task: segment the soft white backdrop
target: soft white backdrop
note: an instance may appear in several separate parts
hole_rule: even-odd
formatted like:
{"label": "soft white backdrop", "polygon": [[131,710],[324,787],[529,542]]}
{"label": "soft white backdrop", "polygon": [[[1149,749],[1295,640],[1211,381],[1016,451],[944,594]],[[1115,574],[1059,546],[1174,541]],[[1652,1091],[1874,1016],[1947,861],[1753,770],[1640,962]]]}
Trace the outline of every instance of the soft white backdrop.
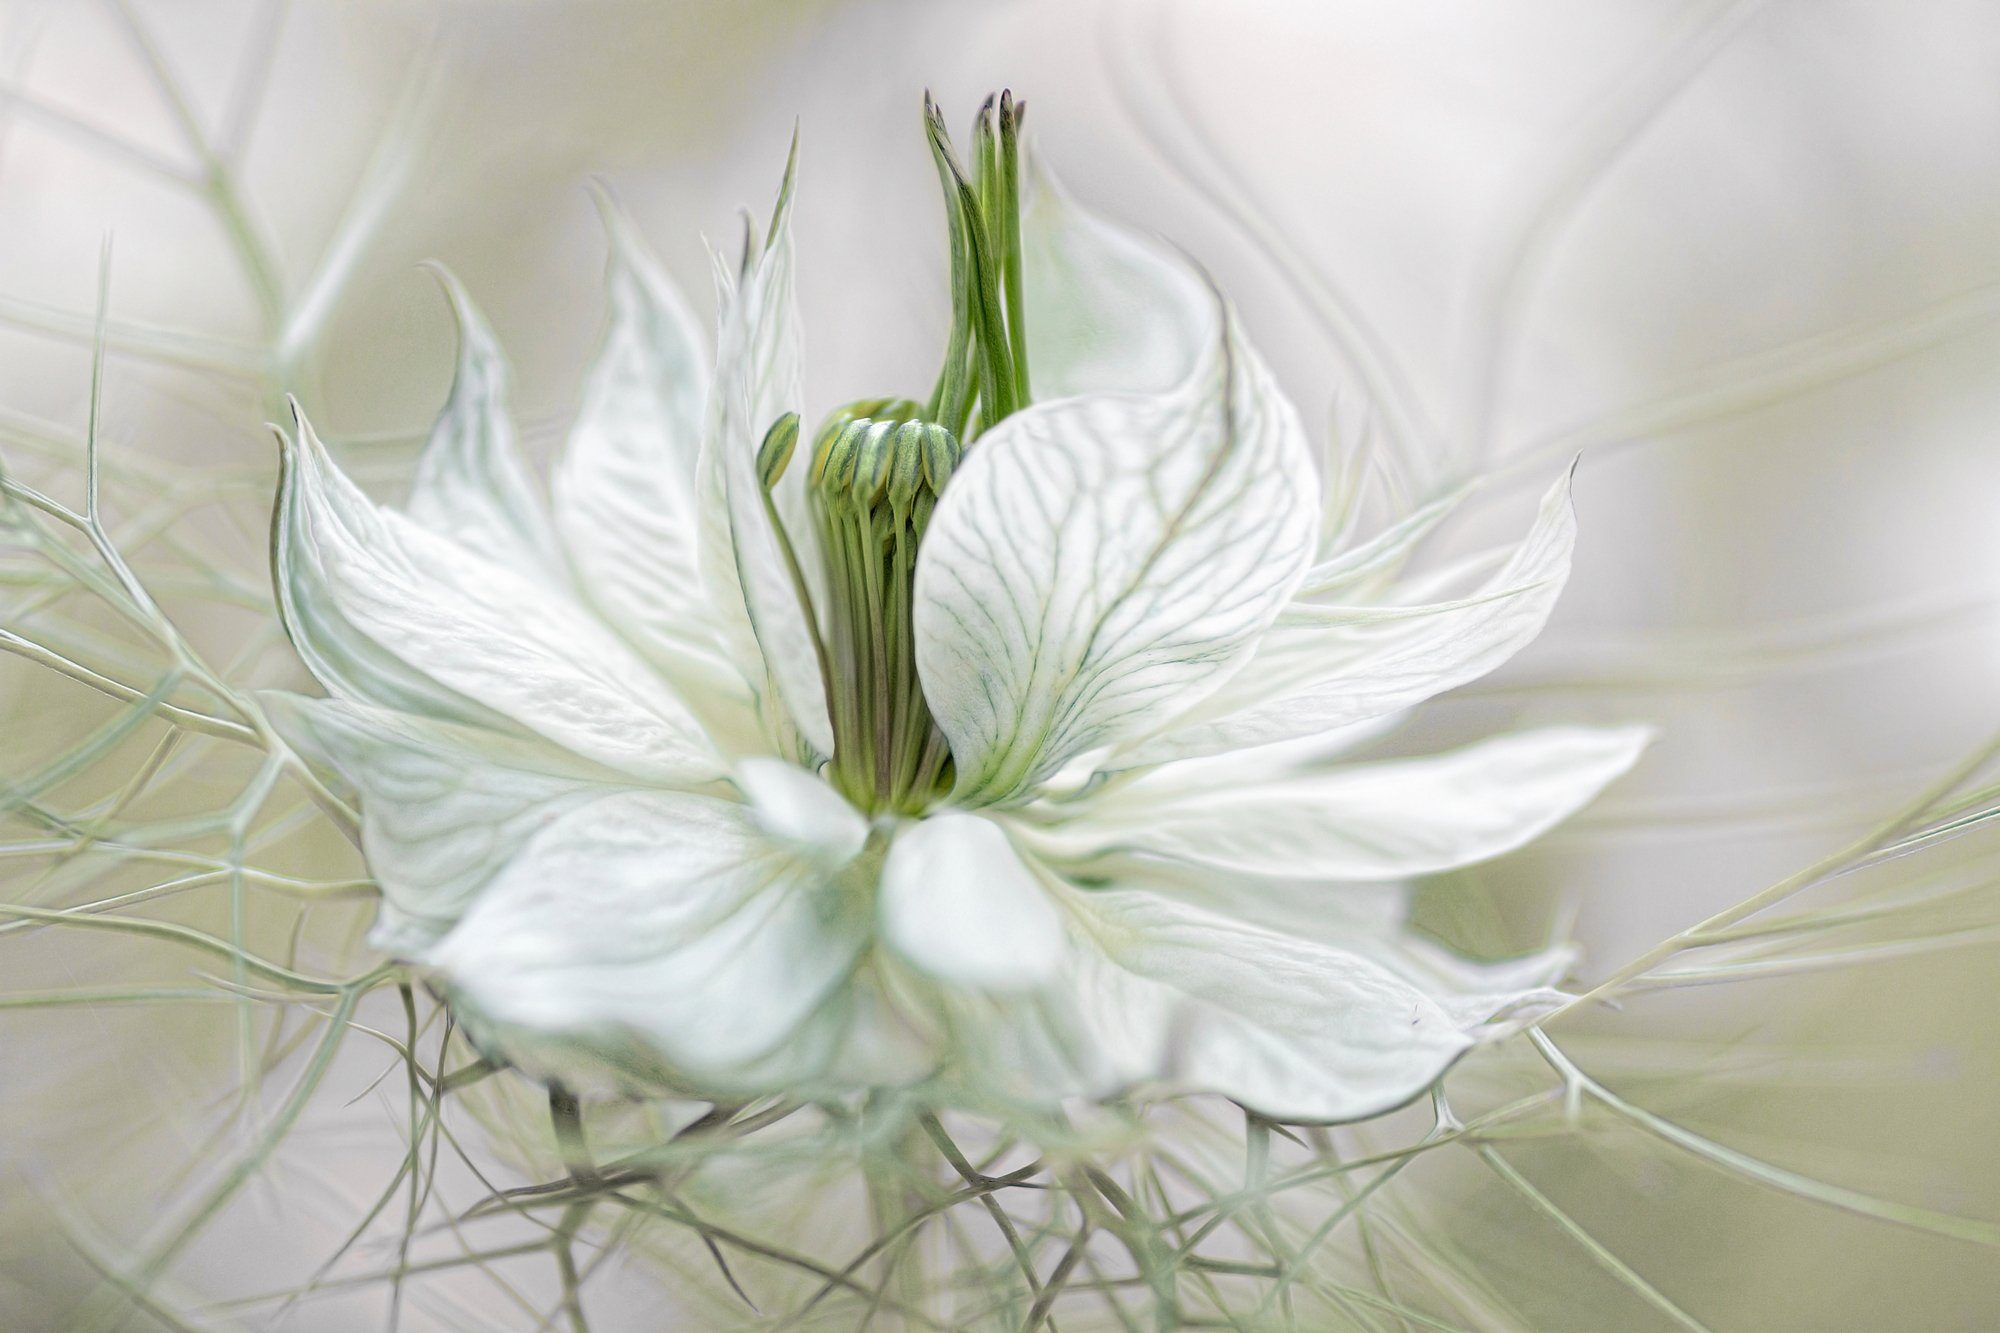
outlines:
{"label": "soft white backdrop", "polygon": [[[450,316],[417,260],[444,259],[473,289],[512,354],[533,447],[558,439],[600,318],[601,239],[583,184],[600,175],[625,199],[690,293],[707,291],[701,236],[731,237],[739,202],[766,209],[795,119],[805,154],[797,219],[812,409],[927,384],[945,320],[941,228],[917,110],[928,86],[960,124],[999,85],[1027,98],[1035,147],[1087,202],[1171,238],[1214,270],[1309,417],[1365,403],[1452,469],[1521,458],[1451,531],[1451,545],[1515,531],[1541,483],[1583,445],[1576,578],[1546,638],[1498,678],[1436,708],[1416,735],[1473,734],[1499,720],[1652,720],[1664,736],[1638,775],[1550,845],[1493,873],[1506,912],[1488,946],[1531,944],[1556,886],[1575,901],[1589,967],[1601,970],[1822,853],[2000,727],[2000,377],[2000,17],[1989,4],[1327,3],[1322,0],[579,4],[179,0],[131,7],[216,142],[240,145],[245,206],[287,290],[312,291],[343,216],[380,207],[293,338],[311,407],[390,493],[450,376]],[[180,126],[111,5],[9,0],[0,19],[0,410],[81,427],[90,366],[73,332],[96,304],[100,238],[112,235],[112,318],[256,341],[256,300],[196,190],[160,178],[192,164]],[[1701,1039],[1765,1038],[1890,1062],[1886,1084],[1754,1096],[1683,1089],[1683,1103],[1787,1161],[1932,1206],[1978,1210],[2000,1177],[1987,1109],[1999,1088],[1990,947],[1658,1006],[1629,1020]],[[1616,1159],[1596,1165],[1628,1193],[1590,1219],[1621,1252],[1722,1327],[1977,1324],[2000,1316],[1985,1256]],[[105,418],[111,447],[199,466],[264,463],[271,403],[199,391],[138,359],[113,357]],[[0,1014],[0,1168],[60,1182],[88,1173],[92,1138],[52,1123],[96,1088],[87,1044],[38,1042]],[[22,1206],[0,1197],[0,1309],[61,1308],[83,1272]],[[0,720],[29,755],[65,734],[34,676],[5,663]],[[1552,1165],[1546,1184],[1585,1214],[1604,1183],[1579,1161]],[[1587,1284],[1568,1308],[1579,1328],[1633,1312]],[[91,1133],[145,1120],[136,1107],[93,1106]],[[292,1326],[335,1328],[359,1314],[301,1313]],[[219,1286],[256,1258],[214,1256]],[[365,1115],[341,1143],[365,1161]]]}

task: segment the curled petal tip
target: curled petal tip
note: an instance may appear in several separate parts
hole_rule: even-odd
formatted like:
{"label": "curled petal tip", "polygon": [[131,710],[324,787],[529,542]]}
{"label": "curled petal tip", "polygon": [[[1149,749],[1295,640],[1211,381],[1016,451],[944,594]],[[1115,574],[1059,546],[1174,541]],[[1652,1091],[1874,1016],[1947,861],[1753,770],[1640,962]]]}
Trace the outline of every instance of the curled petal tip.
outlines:
{"label": "curled petal tip", "polygon": [[609,246],[611,262],[615,265],[630,259],[628,252],[638,241],[635,226],[614,189],[604,177],[594,174],[588,178],[587,188]]}
{"label": "curled petal tip", "polygon": [[463,283],[445,263],[432,257],[418,262],[417,267],[427,272],[437,281],[451,308],[454,318],[463,333],[471,322],[468,317],[473,310],[470,295]]}
{"label": "curled petal tip", "polygon": [[594,204],[602,216],[608,220],[612,213],[617,207],[616,197],[608,181],[601,174],[591,173],[586,180],[586,188]]}

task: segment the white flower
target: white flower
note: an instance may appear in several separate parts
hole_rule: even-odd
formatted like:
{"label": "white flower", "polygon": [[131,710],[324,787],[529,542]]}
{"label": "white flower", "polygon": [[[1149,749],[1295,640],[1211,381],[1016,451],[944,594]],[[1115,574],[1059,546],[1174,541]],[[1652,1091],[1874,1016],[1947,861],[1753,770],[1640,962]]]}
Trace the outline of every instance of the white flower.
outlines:
{"label": "white flower", "polygon": [[1538,633],[1566,577],[1574,531],[1565,478],[1548,493],[1530,534],[1475,588],[1426,589],[1394,575],[1447,500],[1358,545],[1322,516],[1320,473],[1296,412],[1209,284],[1177,259],[1080,211],[1049,187],[1016,223],[1012,112],[986,116],[969,182],[932,124],[953,225],[958,322],[932,401],[863,403],[834,414],[797,467],[798,349],[788,185],[768,233],[719,274],[720,328],[712,376],[686,306],[608,200],[610,328],[545,510],[514,448],[501,355],[469,300],[447,276],[463,339],[456,383],[402,512],[374,505],[343,476],[301,415],[283,479],[273,549],[284,622],[329,699],[273,696],[272,715],[295,747],[347,780],[362,804],[364,850],[383,894],[375,942],[431,977],[479,1043],[531,1073],[575,1085],[817,1097],[896,1082],[989,1102],[1209,1090],[1284,1120],[1351,1119],[1407,1101],[1485,1034],[1546,999],[1568,958],[1562,949],[1496,966],[1458,960],[1404,930],[1402,881],[1515,849],[1585,803],[1637,758],[1638,729],[1529,731],[1438,757],[1371,764],[1329,763],[1343,741],[1500,663]]}

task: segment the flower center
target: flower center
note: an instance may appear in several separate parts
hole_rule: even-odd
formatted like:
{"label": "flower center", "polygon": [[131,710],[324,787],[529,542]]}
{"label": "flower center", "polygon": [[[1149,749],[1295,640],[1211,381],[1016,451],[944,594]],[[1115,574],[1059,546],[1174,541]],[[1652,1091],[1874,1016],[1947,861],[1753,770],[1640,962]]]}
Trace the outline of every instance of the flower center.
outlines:
{"label": "flower center", "polygon": [[[827,777],[867,813],[919,814],[947,792],[955,778],[948,741],[934,724],[916,671],[912,622],[913,585],[923,533],[966,444],[1029,401],[1019,217],[1019,127],[1024,107],[1005,92],[982,105],[974,129],[970,172],[956,155],[936,104],[925,97],[925,127],[946,200],[954,316],[942,366],[929,400],[881,399],[858,401],[833,413],[816,432],[807,480],[810,513],[824,566],[825,602],[813,619],[835,742]],[[770,428],[757,465],[767,495],[783,474],[799,438],[799,418],[790,414]],[[793,576],[808,603],[803,574],[794,562]]]}

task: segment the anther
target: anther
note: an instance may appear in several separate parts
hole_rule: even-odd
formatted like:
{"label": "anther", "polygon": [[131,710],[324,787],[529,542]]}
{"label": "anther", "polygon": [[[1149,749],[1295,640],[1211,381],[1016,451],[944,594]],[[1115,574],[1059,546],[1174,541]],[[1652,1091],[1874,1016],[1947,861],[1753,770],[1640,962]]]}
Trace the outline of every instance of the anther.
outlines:
{"label": "anther", "polygon": [[798,413],[790,412],[781,417],[770,427],[759,448],[756,463],[760,483],[767,492],[775,487],[787,468],[795,450],[800,431],[800,419]]}

